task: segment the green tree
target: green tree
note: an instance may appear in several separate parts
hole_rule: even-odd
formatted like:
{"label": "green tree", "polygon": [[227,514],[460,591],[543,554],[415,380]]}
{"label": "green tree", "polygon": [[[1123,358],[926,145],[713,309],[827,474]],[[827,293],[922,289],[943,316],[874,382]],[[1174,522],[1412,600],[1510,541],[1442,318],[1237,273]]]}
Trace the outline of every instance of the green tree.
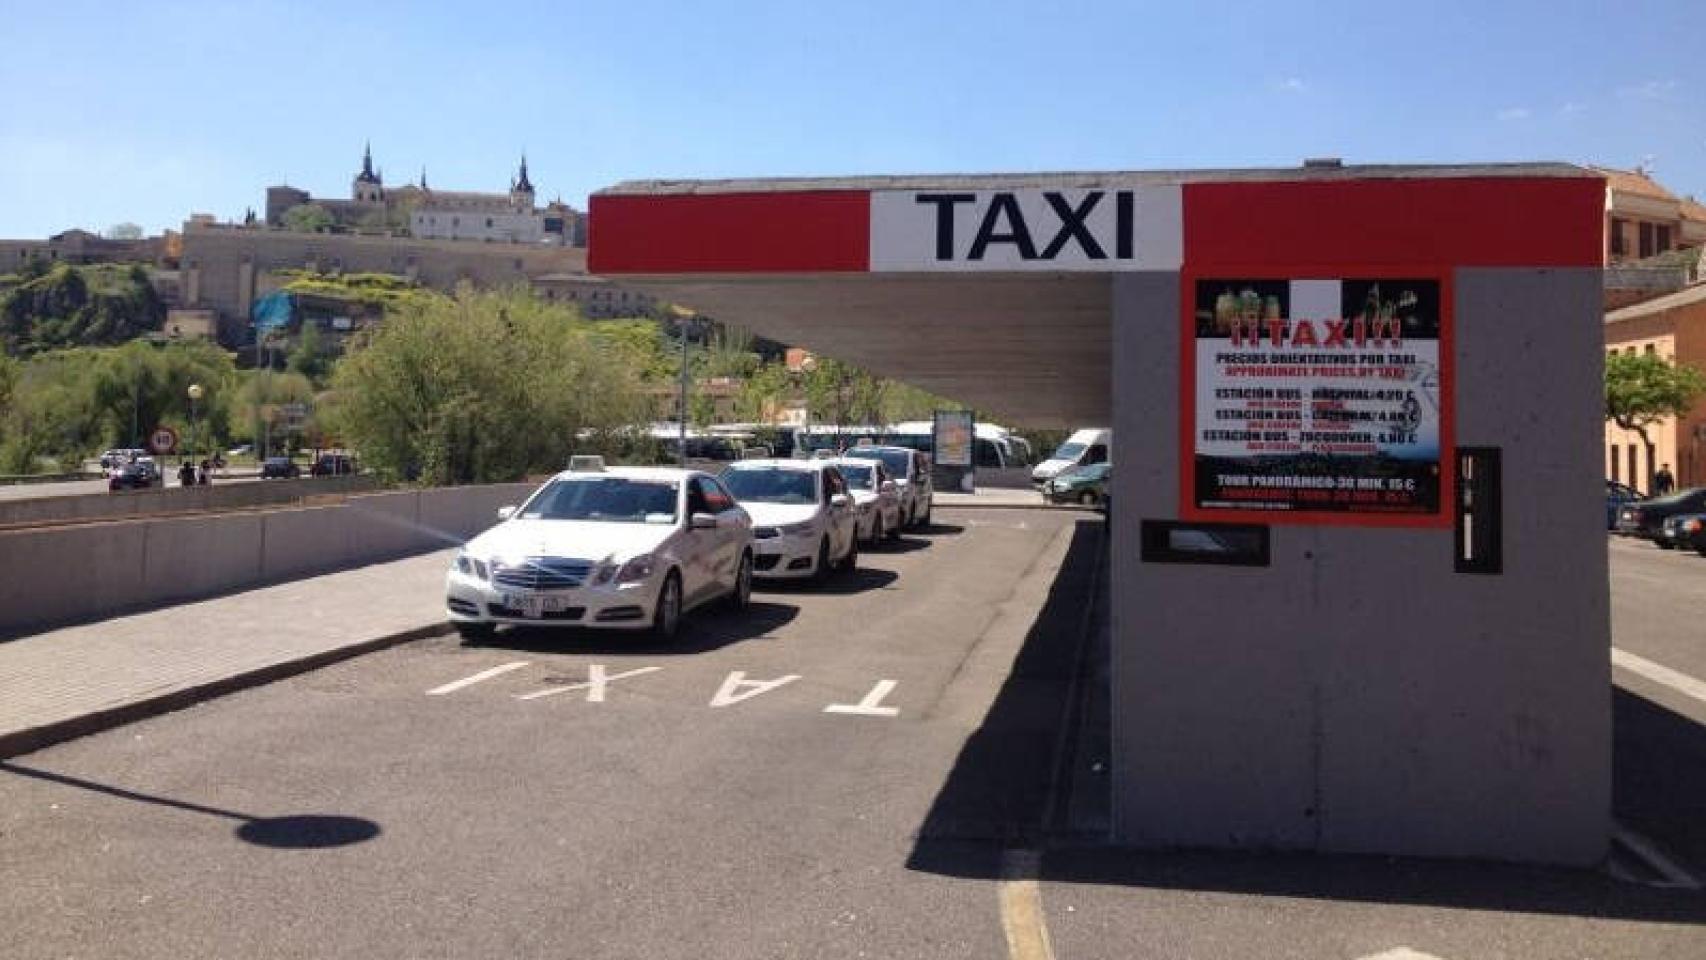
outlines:
{"label": "green tree", "polygon": [[315,383],[322,382],[327,372],[329,364],[324,340],[317,322],[303,321],[295,347],[290,351],[287,361],[287,368]]}
{"label": "green tree", "polygon": [[330,232],[337,222],[328,209],[321,205],[309,203],[295,205],[284,212],[282,219],[286,229],[296,232]]}
{"label": "green tree", "polygon": [[166,306],[152,286],[148,272],[142,267],[77,267],[61,264],[0,294],[0,344],[9,354],[22,355],[65,347],[121,343],[162,327]]}
{"label": "green tree", "polygon": [[641,390],[644,372],[635,351],[619,348],[571,310],[543,302],[524,289],[480,293],[465,285],[452,297],[434,296],[389,312],[385,323],[365,331],[334,370],[335,414],[327,425],[379,470],[436,483],[513,480],[529,472],[560,469],[572,451],[603,452],[627,445],[647,417],[647,402]]}
{"label": "green tree", "polygon": [[1675,363],[1654,353],[1616,354],[1607,356],[1605,368],[1605,419],[1640,436],[1646,451],[1648,468],[1647,487],[1651,490],[1653,449],[1649,428],[1666,419],[1685,415],[1699,396],[1706,391],[1706,376],[1691,366]]}

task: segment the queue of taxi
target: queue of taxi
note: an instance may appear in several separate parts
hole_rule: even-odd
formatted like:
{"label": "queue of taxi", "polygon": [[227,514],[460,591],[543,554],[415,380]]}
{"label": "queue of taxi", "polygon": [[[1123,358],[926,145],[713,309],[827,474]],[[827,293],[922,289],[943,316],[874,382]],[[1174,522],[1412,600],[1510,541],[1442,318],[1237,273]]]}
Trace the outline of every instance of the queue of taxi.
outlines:
{"label": "queue of taxi", "polygon": [[642,631],[665,643],[679,636],[686,613],[715,602],[739,611],[748,605],[755,579],[822,581],[857,569],[860,547],[898,536],[903,528],[929,525],[933,498],[928,456],[904,447],[860,446],[839,455],[804,459],[754,459],[735,462],[718,475],[694,469],[608,466],[598,457],[573,457],[569,469],[550,478],[519,505],[499,510],[500,523],[467,542],[454,558],[446,580],[446,613],[460,636],[473,642],[489,639],[501,625],[550,626]]}

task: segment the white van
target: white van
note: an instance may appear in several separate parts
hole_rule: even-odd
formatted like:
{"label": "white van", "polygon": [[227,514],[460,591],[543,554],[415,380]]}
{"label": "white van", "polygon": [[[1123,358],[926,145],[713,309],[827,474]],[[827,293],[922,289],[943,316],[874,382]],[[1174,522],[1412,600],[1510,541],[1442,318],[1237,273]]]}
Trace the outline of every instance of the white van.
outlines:
{"label": "white van", "polygon": [[1052,479],[1066,470],[1111,461],[1111,430],[1104,428],[1084,428],[1076,431],[1046,460],[1036,466],[1032,472],[1032,483],[1040,484]]}

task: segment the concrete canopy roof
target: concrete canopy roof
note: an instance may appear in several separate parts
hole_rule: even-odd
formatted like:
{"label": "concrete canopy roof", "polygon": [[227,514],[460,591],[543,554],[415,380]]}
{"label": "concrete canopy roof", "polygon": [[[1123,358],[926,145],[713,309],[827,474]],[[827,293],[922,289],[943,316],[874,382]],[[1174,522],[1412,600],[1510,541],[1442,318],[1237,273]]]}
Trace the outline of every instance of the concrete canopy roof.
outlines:
{"label": "concrete canopy roof", "polygon": [[[1576,266],[1600,263],[1604,177],[1581,167],[1551,163],[1444,166],[1345,166],[1317,163],[1298,169],[1053,173],[626,182],[592,194],[589,270],[658,298],[958,400],[1014,425],[1062,427],[1110,421],[1112,279],[1118,272],[1219,268],[1240,276],[1255,268],[1315,270],[1334,264],[1363,271],[1446,264]],[[1108,234],[1097,254],[1068,237],[1065,257],[1051,259],[1069,230],[1061,206],[1089,202],[1086,191],[1104,191],[1097,215]],[[1036,216],[1036,251],[1015,244],[990,199],[996,193],[1026,193]],[[965,244],[972,233],[999,233],[1006,257],[942,257],[944,235]],[[1158,336],[1178,336],[1180,317],[1153,317]],[[963,194],[964,205],[944,208],[922,191]],[[958,215],[967,218],[955,231],[941,225]]]}

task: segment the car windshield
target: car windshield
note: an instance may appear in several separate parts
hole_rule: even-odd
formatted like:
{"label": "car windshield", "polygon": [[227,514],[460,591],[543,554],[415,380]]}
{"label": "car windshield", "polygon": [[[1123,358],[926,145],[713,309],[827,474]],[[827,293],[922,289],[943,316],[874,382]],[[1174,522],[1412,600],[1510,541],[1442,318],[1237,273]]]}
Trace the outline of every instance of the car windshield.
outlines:
{"label": "car windshield", "polygon": [[273,466],[283,466],[288,464],[289,460],[282,458],[268,458],[265,462],[266,465]]}
{"label": "car windshield", "polygon": [[850,488],[860,490],[872,490],[874,485],[873,480],[876,467],[859,464],[843,464],[839,468],[842,475]]}
{"label": "car windshield", "polygon": [[1051,459],[1062,460],[1075,460],[1086,450],[1086,444],[1074,442],[1065,442],[1053,454]]}
{"label": "car windshield", "polygon": [[527,502],[520,515],[527,519],[568,520],[632,523],[672,523],[676,521],[678,484],[674,481],[612,477],[554,480]]}
{"label": "car windshield", "polygon": [[847,457],[870,460],[880,460],[894,476],[901,478],[908,476],[907,465],[913,453],[909,450],[899,450],[868,448],[862,449],[856,448],[847,452]]}
{"label": "car windshield", "polygon": [[816,502],[816,488],[813,471],[770,467],[757,468],[740,468],[728,471],[720,478],[737,500],[786,504],[808,504]]}

